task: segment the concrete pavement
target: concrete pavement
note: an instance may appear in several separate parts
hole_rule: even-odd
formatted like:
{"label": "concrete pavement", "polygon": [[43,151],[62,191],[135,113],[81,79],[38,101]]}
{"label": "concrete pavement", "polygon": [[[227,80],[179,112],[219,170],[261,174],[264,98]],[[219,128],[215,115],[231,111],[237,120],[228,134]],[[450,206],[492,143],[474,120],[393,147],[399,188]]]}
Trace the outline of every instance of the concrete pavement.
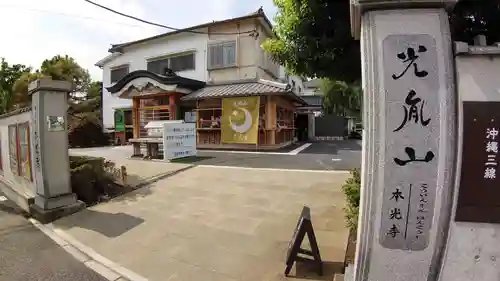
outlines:
{"label": "concrete pavement", "polygon": [[[264,151],[260,152],[240,152],[200,150],[198,152],[199,158],[192,160],[180,161],[181,163],[199,165],[233,166],[237,167],[258,168],[290,169],[307,170],[350,170],[354,168],[359,168],[361,164],[361,148],[360,141],[354,140],[347,140],[343,141],[334,141],[314,142],[308,147],[295,155],[287,155],[286,153],[299,146],[290,147],[288,151],[283,149],[269,153]],[[132,155],[132,146],[120,146],[118,147],[105,147],[81,149],[71,149],[69,153],[74,154],[104,157],[118,163]],[[145,160],[140,162],[147,163]]]}
{"label": "concrete pavement", "polygon": [[303,205],[311,206],[313,223],[322,257],[325,262],[325,276],[319,277],[310,272],[303,272],[301,268],[294,269],[296,276],[311,280],[332,280],[334,271],[339,271],[344,258],[348,232],[344,225],[343,211],[344,197],[340,189],[341,184],[349,177],[348,173],[323,171],[305,172],[278,170],[199,167],[189,169],[123,196],[54,222],[51,226],[75,239],[116,263],[151,280],[215,280],[219,281],[242,280],[283,280],[284,260],[285,252]]}
{"label": "concrete pavement", "polygon": [[107,160],[113,161],[116,165],[116,167],[125,166],[127,171],[126,184],[134,187],[139,187],[156,181],[182,170],[189,168],[191,164],[175,163],[167,163],[160,161],[151,161],[136,159],[131,159],[127,158],[131,155],[132,148],[128,146],[122,146],[118,147],[108,147],[85,149],[71,149],[70,151],[71,155],[78,155],[98,157],[103,157]]}
{"label": "concrete pavement", "polygon": [[4,200],[3,196],[0,192],[0,281],[12,281],[16,280],[31,281],[102,281],[107,280],[74,258],[28,221],[22,214],[19,208],[10,201]]}

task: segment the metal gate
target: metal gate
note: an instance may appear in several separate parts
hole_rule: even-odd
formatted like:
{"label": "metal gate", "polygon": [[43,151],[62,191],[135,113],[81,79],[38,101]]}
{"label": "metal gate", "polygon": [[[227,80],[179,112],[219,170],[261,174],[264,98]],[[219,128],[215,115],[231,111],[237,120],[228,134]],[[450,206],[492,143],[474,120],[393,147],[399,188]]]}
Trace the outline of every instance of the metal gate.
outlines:
{"label": "metal gate", "polygon": [[323,115],[315,117],[315,137],[342,137],[347,136],[348,132],[347,125],[347,120],[344,116],[328,115]]}

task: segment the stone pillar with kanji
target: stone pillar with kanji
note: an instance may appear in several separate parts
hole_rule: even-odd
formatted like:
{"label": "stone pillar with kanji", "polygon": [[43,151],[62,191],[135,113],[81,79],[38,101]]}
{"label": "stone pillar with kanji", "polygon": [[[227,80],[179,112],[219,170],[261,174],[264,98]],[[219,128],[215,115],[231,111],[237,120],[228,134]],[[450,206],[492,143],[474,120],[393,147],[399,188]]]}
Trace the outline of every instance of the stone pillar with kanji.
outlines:
{"label": "stone pillar with kanji", "polygon": [[456,150],[456,93],[454,87],[454,76],[452,46],[447,10],[456,1],[428,0],[377,1],[358,0],[352,2],[351,18],[354,35],[361,40],[362,72],[364,98],[363,128],[362,185],[356,256],[353,273],[345,279],[356,281],[420,281],[437,280],[445,247],[447,230],[451,212]]}
{"label": "stone pillar with kanji", "polygon": [[29,86],[29,93],[32,99],[32,117],[30,123],[31,154],[33,165],[33,178],[35,189],[34,203],[30,206],[33,216],[43,222],[47,222],[77,211],[84,207],[83,202],[79,201],[71,189],[68,144],[67,117],[67,95],[72,89],[72,83],[65,81],[58,81],[45,78],[32,82]]}

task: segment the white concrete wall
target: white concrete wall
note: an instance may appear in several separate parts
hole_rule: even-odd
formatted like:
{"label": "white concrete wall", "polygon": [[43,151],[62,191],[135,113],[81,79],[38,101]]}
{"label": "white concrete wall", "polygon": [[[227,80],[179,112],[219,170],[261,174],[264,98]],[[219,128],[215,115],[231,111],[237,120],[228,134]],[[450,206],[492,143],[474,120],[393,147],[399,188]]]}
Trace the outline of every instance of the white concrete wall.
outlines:
{"label": "white concrete wall", "polygon": [[[180,34],[162,38],[142,44],[138,44],[125,49],[123,54],[111,60],[102,67],[103,71],[103,121],[105,129],[114,127],[113,112],[113,108],[120,107],[132,107],[132,100],[116,98],[111,95],[105,88],[113,85],[110,81],[110,70],[115,67],[123,65],[129,65],[129,72],[147,69],[147,60],[152,58],[171,55],[182,52],[195,51],[195,70],[181,71],[177,73],[178,75],[197,80],[206,81],[207,75],[207,57],[206,53],[207,49],[208,36],[204,34],[182,33]],[[205,33],[208,29],[199,29]]]}
{"label": "white concrete wall", "polygon": [[[31,111],[26,112],[10,116],[4,118],[0,118],[0,145],[1,153],[0,151],[2,167],[0,171],[0,190],[5,193],[7,197],[15,202],[27,212],[29,209],[26,199],[34,197],[34,190],[35,190],[33,182],[18,176],[13,173],[10,167],[9,140],[9,136],[8,125],[30,122],[31,118]],[[31,163],[33,167],[33,149],[31,149]]]}
{"label": "white concrete wall", "polygon": [[[213,69],[208,72],[208,76],[211,82],[219,83],[225,81],[233,81],[243,79],[254,79],[258,77],[259,55],[260,48],[259,41],[245,32],[249,32],[258,28],[257,21],[256,21],[250,19],[242,21],[223,24],[210,27],[210,32],[215,34],[210,35],[206,44],[230,41],[236,41],[236,67],[223,68],[219,69]],[[244,33],[240,35],[234,35],[239,32]]]}
{"label": "white concrete wall", "polygon": [[[105,89],[113,84],[110,81],[110,69],[125,65],[129,65],[129,72],[147,69],[147,60],[153,58],[172,55],[183,52],[194,51],[196,55],[195,62],[195,70],[183,71],[176,73],[181,76],[202,81],[218,82],[231,81],[242,79],[259,78],[271,80],[276,80],[279,75],[278,65],[269,59],[262,49],[260,45],[268,36],[259,21],[251,20],[228,23],[197,30],[204,32],[220,33],[243,32],[258,29],[260,35],[258,40],[246,34],[239,35],[215,35],[184,33],[161,38],[132,46],[125,49],[123,54],[111,59],[103,67],[103,123],[105,130],[114,128],[114,108],[132,107],[132,101],[111,96]],[[237,40],[237,58],[238,66],[233,68],[226,68],[207,71],[207,50],[209,42],[227,41],[225,40]]]}
{"label": "white concrete wall", "polygon": [[[279,75],[279,79],[286,83],[291,85],[289,86],[293,86],[293,82],[295,82],[295,88],[292,89],[296,95],[312,95],[315,93],[310,89],[306,88],[306,87],[302,78],[296,75],[287,75],[285,68],[286,67],[280,66],[278,71]],[[299,93],[299,86],[301,90]]]}
{"label": "white concrete wall", "polygon": [[[454,222],[455,213],[458,197],[458,186],[460,182],[460,172],[462,154],[463,120],[459,117],[458,136],[458,150],[454,200],[448,240],[441,275],[440,281],[493,280],[500,280],[500,224]],[[475,55],[473,56],[457,56],[456,61],[456,66],[459,103],[459,116],[462,116],[462,101],[500,101],[500,56],[491,56]]]}

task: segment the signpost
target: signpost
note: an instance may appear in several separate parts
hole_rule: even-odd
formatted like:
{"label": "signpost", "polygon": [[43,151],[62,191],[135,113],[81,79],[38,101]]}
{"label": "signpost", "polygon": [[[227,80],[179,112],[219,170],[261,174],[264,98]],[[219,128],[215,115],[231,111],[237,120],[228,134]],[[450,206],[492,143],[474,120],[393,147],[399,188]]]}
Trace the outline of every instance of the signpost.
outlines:
{"label": "signpost", "polygon": [[195,123],[163,123],[163,157],[165,161],[181,158],[193,156],[197,156],[196,143],[196,132]]}
{"label": "signpost", "polygon": [[[298,261],[311,262],[315,264],[317,271],[320,276],[322,275],[322,263],[317,243],[313,229],[311,219],[310,212],[310,208],[304,205],[296,227],[293,235],[288,247],[286,259],[286,263],[285,276],[289,276],[288,275],[290,271],[293,266],[294,262]],[[301,248],[301,245],[306,234],[307,234],[311,248],[311,250],[306,250]],[[299,254],[305,255],[313,258],[313,259],[301,257]]]}
{"label": "signpost", "polygon": [[116,109],[114,113],[115,128],[115,132],[125,132],[125,124],[124,111],[120,109]]}
{"label": "signpost", "polygon": [[495,102],[463,101],[463,137],[462,164],[458,198],[455,221],[487,223],[500,223],[500,173],[498,165],[500,158],[498,153],[500,138],[499,132],[500,128],[500,102]]}

